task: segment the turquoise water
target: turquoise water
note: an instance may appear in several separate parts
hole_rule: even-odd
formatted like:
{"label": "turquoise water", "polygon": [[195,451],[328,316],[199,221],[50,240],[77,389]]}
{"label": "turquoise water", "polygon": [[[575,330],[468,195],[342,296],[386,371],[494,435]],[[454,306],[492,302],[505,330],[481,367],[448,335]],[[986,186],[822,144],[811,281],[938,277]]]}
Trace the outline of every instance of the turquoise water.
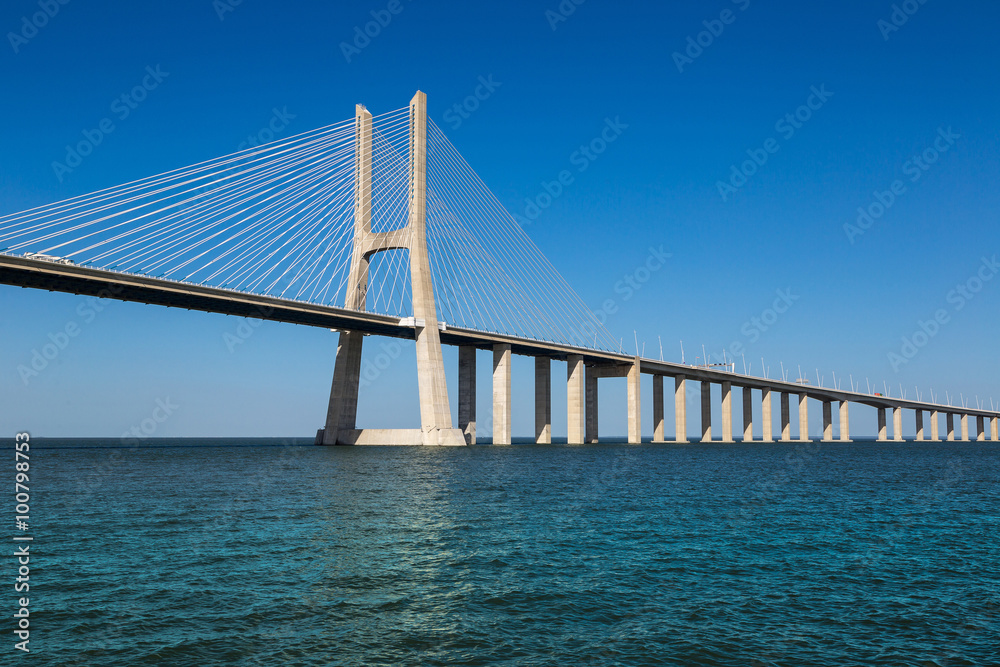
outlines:
{"label": "turquoise water", "polygon": [[[752,445],[534,446],[451,448],[322,448],[278,445],[281,441],[161,441],[147,449],[97,448],[101,441],[34,441],[32,452],[32,654],[20,660],[37,665],[1000,665],[1000,446],[990,443],[884,443]],[[5,584],[8,609],[15,593]]]}

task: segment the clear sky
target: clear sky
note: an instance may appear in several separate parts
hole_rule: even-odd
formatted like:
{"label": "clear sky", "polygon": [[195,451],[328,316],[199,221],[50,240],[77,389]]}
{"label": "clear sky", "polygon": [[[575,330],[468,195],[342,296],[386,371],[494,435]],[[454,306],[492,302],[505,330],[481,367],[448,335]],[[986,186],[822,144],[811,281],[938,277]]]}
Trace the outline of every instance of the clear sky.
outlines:
{"label": "clear sky", "polygon": [[[999,255],[1000,154],[997,32],[1000,6],[990,1],[874,1],[657,3],[604,1],[478,2],[385,1],[161,0],[138,3],[8,0],[1,11],[0,213],[10,213],[230,153],[271,125],[284,137],[352,117],[356,102],[378,113],[405,106],[417,88],[428,93],[430,114],[579,294],[596,311],[612,300],[607,326],[634,352],[636,336],[648,356],[679,360],[682,339],[687,360],[735,349],[759,374],[762,356],[776,378],[780,362],[816,382],[816,368],[828,386],[837,378],[906,392],[1000,399],[997,342],[1000,288],[991,259]],[[155,436],[311,436],[324,420],[337,334],[273,322],[240,331],[237,318],[115,302],[98,312],[75,296],[0,286],[0,434],[28,429],[40,436],[117,436],[146,419],[169,412]],[[412,343],[361,393],[361,426],[418,426]],[[533,433],[531,360],[515,359],[514,436]],[[624,381],[608,381],[601,387],[602,435],[625,433]],[[17,371],[70,323],[80,330],[35,377]],[[114,127],[79,165],[66,172],[67,150],[108,119]],[[574,179],[544,210],[527,206],[565,169]],[[479,421],[489,421],[489,358],[480,358]],[[555,381],[554,433],[565,435],[565,384]],[[611,122],[620,130],[601,153],[581,153]],[[874,411],[857,407],[851,419],[863,433],[874,430]],[[642,271],[652,250],[672,255],[658,271]],[[356,35],[377,18],[383,22],[366,41]],[[922,323],[935,333],[907,346]],[[146,83],[142,101],[120,96]],[[367,360],[387,342],[369,338]],[[651,432],[648,383],[643,431]]]}

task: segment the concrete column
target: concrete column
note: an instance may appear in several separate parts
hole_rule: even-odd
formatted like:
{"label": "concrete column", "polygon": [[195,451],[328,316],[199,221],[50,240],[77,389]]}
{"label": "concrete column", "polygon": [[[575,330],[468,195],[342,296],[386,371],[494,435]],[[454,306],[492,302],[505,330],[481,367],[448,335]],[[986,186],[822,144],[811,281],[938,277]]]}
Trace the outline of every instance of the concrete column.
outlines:
{"label": "concrete column", "polygon": [[585,436],[586,378],[586,371],[582,355],[568,355],[567,360],[567,407],[568,413],[567,440],[568,444],[575,445],[583,444]]}
{"label": "concrete column", "polygon": [[803,442],[809,442],[808,425],[808,396],[804,393],[800,393],[799,396],[798,410],[799,416],[799,440]]}
{"label": "concrete column", "polygon": [[511,418],[512,414],[511,397],[511,346],[507,344],[494,344],[493,349],[493,445],[511,445]]}
{"label": "concrete column", "polygon": [[585,416],[585,443],[596,444],[599,442],[598,390],[598,377],[595,367],[586,367],[585,378],[586,385],[585,390],[586,418]]}
{"label": "concrete column", "polygon": [[902,432],[902,407],[893,407],[893,440],[899,442],[903,441]]}
{"label": "concrete column", "polygon": [[629,443],[641,444],[641,408],[640,385],[641,374],[640,373],[640,358],[636,356],[632,365],[628,372],[627,379],[628,409],[628,437]]}
{"label": "concrete column", "polygon": [[839,414],[840,441],[843,442],[850,442],[849,409],[849,401],[841,401],[840,404]]}
{"label": "concrete column", "polygon": [[789,394],[785,392],[780,392],[780,399],[781,442],[787,442],[791,441],[790,432],[790,405]]}
{"label": "concrete column", "polygon": [[948,441],[955,441],[954,417],[954,413],[946,413],[946,425],[947,437],[946,435]]}
{"label": "concrete column", "polygon": [[[427,99],[425,93],[417,91],[410,104],[409,212],[408,223],[410,244],[409,253],[411,280],[411,298],[416,327],[416,348],[422,432],[424,444],[462,444],[466,441],[460,430],[452,428],[451,415],[438,324],[426,235],[426,205]],[[509,437],[509,418],[504,426]]]}
{"label": "concrete column", "polygon": [[744,429],[743,438],[743,442],[753,442],[753,436],[752,401],[752,390],[748,387],[742,387],[743,405],[743,425]]}
{"label": "concrete column", "polygon": [[924,429],[923,410],[915,410],[915,417],[916,441],[924,441]]}
{"label": "concrete column", "polygon": [[878,426],[878,441],[883,442],[887,441],[886,424],[886,408],[877,408]]}
{"label": "concrete column", "polygon": [[653,375],[653,442],[660,443],[665,442],[664,433],[664,400],[663,396],[664,390],[664,377],[661,375]]}
{"label": "concrete column", "polygon": [[721,383],[722,407],[722,441],[729,443],[733,442],[733,426],[732,393],[731,382],[725,381]]}
{"label": "concrete column", "polygon": [[547,357],[535,357],[535,422],[536,444],[551,444],[551,360]]}
{"label": "concrete column", "polygon": [[963,414],[960,416],[961,422],[961,441],[970,441],[969,434],[968,415]]}
{"label": "concrete column", "polygon": [[711,383],[708,381],[701,381],[701,408],[702,442],[711,442],[712,438],[711,401]]}
{"label": "concrete column", "polygon": [[323,445],[337,445],[340,432],[356,429],[357,409],[363,341],[363,333],[355,331],[340,331],[338,338],[338,345],[327,416],[321,439]]}
{"label": "concrete column", "polygon": [[983,416],[976,416],[977,434],[976,441],[986,441],[986,434]]}
{"label": "concrete column", "polygon": [[472,445],[476,443],[476,348],[472,346],[459,346],[458,407],[458,427],[463,431],[467,444]]}
{"label": "concrete column", "polygon": [[832,403],[829,401],[823,401],[822,405],[823,417],[823,441],[828,442],[833,442],[832,408]]}
{"label": "concrete column", "polygon": [[997,417],[993,417],[991,420],[991,437],[992,441],[997,442],[1000,438],[1000,419]]}
{"label": "concrete column", "polygon": [[773,441],[772,393],[769,388],[762,389],[762,442],[769,443]]}
{"label": "concrete column", "polygon": [[686,400],[686,376],[680,375],[675,377],[675,443],[687,443]]}
{"label": "concrete column", "polygon": [[931,441],[940,441],[939,432],[939,411],[935,410],[931,412]]}

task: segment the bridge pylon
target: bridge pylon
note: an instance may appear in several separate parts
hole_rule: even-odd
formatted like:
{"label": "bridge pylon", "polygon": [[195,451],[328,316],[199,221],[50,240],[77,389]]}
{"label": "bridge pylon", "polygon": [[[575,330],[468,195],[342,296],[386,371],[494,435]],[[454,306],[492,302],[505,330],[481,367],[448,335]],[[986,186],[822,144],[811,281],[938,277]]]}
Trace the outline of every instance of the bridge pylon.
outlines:
{"label": "bridge pylon", "polygon": [[427,117],[426,94],[418,91],[410,103],[409,171],[408,221],[405,227],[386,232],[371,232],[372,198],[373,130],[371,113],[361,105],[356,106],[355,129],[355,189],[353,250],[345,302],[346,309],[366,310],[370,257],[376,253],[396,249],[406,249],[409,257],[416,346],[421,429],[358,429],[356,424],[363,342],[363,333],[355,331],[340,331],[326,424],[317,434],[317,443],[325,445],[382,444],[465,445],[466,439],[462,431],[453,427],[447,389],[426,236],[426,191]]}

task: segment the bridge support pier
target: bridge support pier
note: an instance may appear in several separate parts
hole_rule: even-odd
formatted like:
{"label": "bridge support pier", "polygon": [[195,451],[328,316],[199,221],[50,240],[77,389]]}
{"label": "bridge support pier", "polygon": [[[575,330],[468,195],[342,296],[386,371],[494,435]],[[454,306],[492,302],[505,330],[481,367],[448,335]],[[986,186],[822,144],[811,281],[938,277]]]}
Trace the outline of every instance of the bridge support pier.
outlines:
{"label": "bridge support pier", "polygon": [[849,401],[840,401],[839,417],[840,441],[843,442],[851,442],[849,420]]}
{"label": "bridge support pier", "polygon": [[946,430],[947,434],[946,437],[948,441],[955,441],[954,413],[946,413]]}
{"label": "bridge support pier", "polygon": [[922,410],[916,410],[915,415],[916,441],[924,441],[924,416]]}
{"label": "bridge support pier", "polygon": [[968,415],[963,414],[960,416],[961,422],[961,440],[966,442],[970,441],[969,434]]}
{"label": "bridge support pier", "polygon": [[584,443],[586,422],[584,418],[589,417],[589,411],[585,414],[585,407],[587,407],[586,382],[587,372],[582,355],[568,355],[567,362],[567,443],[573,445],[579,445]]}
{"label": "bridge support pier", "polygon": [[535,424],[536,444],[551,444],[551,360],[547,357],[535,357]]}
{"label": "bridge support pier", "polygon": [[732,398],[732,389],[731,382],[724,380],[721,384],[722,433],[722,442],[729,443],[733,443],[733,421]]}
{"label": "bridge support pier", "polygon": [[799,422],[799,440],[803,442],[809,442],[810,440],[808,430],[809,430],[808,421],[808,398],[806,393],[800,393],[799,396],[798,406]]}
{"label": "bridge support pier", "polygon": [[585,371],[585,403],[586,407],[585,426],[585,442],[591,444],[595,444],[599,443],[599,403],[598,380],[599,375],[594,367],[587,367]]}
{"label": "bridge support pier", "polygon": [[832,404],[830,401],[823,401],[822,405],[823,415],[823,436],[822,440],[825,442],[833,442]]}
{"label": "bridge support pier", "polygon": [[675,376],[675,443],[688,443],[687,432],[686,407],[686,377],[682,375]]}
{"label": "bridge support pier", "polygon": [[471,445],[476,444],[476,348],[472,346],[459,346],[458,404],[458,426],[465,436],[466,444]]}
{"label": "bridge support pier", "polygon": [[664,429],[664,376],[660,375],[653,375],[653,437],[652,442],[657,443],[661,443],[665,442]]}
{"label": "bridge support pier", "polygon": [[878,430],[878,436],[877,440],[880,442],[888,442],[886,426],[886,408],[877,408]]}
{"label": "bridge support pier", "polygon": [[788,392],[780,392],[780,399],[781,442],[791,442],[790,431],[790,400]]}
{"label": "bridge support pier", "polygon": [[637,444],[641,444],[641,407],[640,384],[641,379],[640,368],[640,358],[636,356],[632,365],[628,370],[627,381],[628,407],[628,435],[629,443]]}
{"label": "bridge support pier", "polygon": [[898,407],[893,407],[893,440],[897,442],[903,442],[902,429],[902,408]]}
{"label": "bridge support pier", "polygon": [[712,423],[711,400],[711,383],[708,381],[702,381],[700,394],[701,402],[701,422],[702,432],[701,443],[712,442]]}
{"label": "bridge support pier", "polygon": [[1000,420],[996,417],[991,418],[991,437],[992,441],[997,442],[1000,437]]}
{"label": "bridge support pier", "polygon": [[939,432],[939,410],[934,410],[930,412],[931,434],[930,440],[935,442],[940,441]]}
{"label": "bridge support pier", "polygon": [[752,390],[748,387],[742,387],[743,407],[743,428],[744,426],[743,439],[744,442],[753,442],[753,436],[752,401]]}
{"label": "bridge support pier", "polygon": [[986,435],[983,416],[977,416],[977,441],[986,441]]}
{"label": "bridge support pier", "polygon": [[762,437],[762,442],[767,443],[773,442],[773,428],[772,405],[772,392],[770,388],[764,388],[762,391],[762,419],[761,423]]}
{"label": "bridge support pier", "polygon": [[511,428],[512,408],[511,403],[511,346],[507,344],[494,344],[493,349],[493,445],[507,445],[511,444],[512,435]]}

